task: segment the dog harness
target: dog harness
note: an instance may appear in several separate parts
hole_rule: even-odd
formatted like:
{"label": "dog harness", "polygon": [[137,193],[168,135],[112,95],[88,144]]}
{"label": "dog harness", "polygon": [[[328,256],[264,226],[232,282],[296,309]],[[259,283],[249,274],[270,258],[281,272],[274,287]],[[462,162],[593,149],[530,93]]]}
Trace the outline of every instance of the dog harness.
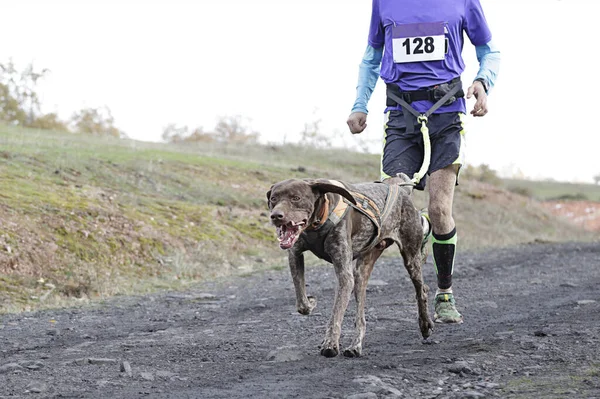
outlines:
{"label": "dog harness", "polygon": [[309,250],[320,258],[332,263],[331,257],[325,252],[324,245],[325,238],[329,233],[343,218],[351,207],[355,209],[371,220],[375,227],[375,233],[367,246],[357,253],[353,254],[353,259],[370,250],[378,244],[381,234],[381,226],[386,221],[399,194],[400,187],[395,184],[391,185],[385,184],[387,188],[387,192],[383,210],[380,210],[375,201],[366,195],[352,190],[341,182],[333,180],[329,180],[330,183],[342,187],[348,191],[356,201],[356,206],[341,196],[336,205],[331,210],[329,200],[325,194],[319,213],[319,217],[310,227],[303,231],[304,238]]}

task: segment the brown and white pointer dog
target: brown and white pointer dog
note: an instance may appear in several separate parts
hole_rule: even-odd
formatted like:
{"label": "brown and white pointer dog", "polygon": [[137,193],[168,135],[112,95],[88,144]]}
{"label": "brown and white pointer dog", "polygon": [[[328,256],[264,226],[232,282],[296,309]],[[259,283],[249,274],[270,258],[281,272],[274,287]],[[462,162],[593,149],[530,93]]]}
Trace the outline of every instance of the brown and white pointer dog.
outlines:
{"label": "brown and white pointer dog", "polygon": [[423,232],[419,213],[409,196],[412,189],[409,177],[401,174],[382,183],[362,183],[353,185],[325,179],[291,179],[275,183],[267,193],[271,222],[276,228],[280,247],[288,251],[290,269],[295,289],[297,312],[307,316],[316,306],[316,298],[306,295],[303,252],[309,251],[333,264],[338,281],[332,314],[321,347],[321,355],[328,357],[338,356],[342,321],[353,290],[357,305],[354,336],[351,344],[342,353],[348,357],[357,357],[361,355],[366,326],[365,309],[366,287],[375,262],[386,248],[394,243],[398,246],[405,265],[416,291],[419,327],[423,338],[428,338],[433,330],[433,324],[428,314],[427,295],[428,288],[423,282],[421,267],[423,262],[421,251]]}

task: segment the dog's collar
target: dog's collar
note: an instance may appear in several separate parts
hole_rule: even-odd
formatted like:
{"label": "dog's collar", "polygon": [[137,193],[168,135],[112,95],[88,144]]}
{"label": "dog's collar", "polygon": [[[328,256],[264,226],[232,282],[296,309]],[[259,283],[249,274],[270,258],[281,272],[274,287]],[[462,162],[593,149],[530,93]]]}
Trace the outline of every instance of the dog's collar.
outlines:
{"label": "dog's collar", "polygon": [[332,210],[331,208],[329,199],[325,194],[323,203],[321,206],[319,211],[317,211],[319,216],[315,220],[310,226],[307,230],[319,230],[328,220],[332,222],[331,226],[336,226],[344,216],[349,208],[349,204],[342,198],[339,199],[336,206]]}
{"label": "dog's collar", "polygon": [[319,214],[315,221],[311,224],[311,228],[316,229],[323,225],[327,220],[328,219],[329,211],[329,200],[327,196],[328,195],[324,195],[324,202],[321,207],[319,213]]}

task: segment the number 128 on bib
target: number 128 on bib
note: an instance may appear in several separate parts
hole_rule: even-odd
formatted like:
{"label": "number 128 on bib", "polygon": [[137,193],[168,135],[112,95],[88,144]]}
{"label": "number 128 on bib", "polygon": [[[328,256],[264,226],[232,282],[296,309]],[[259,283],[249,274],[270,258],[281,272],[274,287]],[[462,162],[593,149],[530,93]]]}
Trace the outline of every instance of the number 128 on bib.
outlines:
{"label": "number 128 on bib", "polygon": [[393,58],[395,63],[420,62],[425,61],[444,60],[446,49],[446,41],[443,22],[436,22],[434,23],[421,23],[397,25],[392,28],[392,36]]}

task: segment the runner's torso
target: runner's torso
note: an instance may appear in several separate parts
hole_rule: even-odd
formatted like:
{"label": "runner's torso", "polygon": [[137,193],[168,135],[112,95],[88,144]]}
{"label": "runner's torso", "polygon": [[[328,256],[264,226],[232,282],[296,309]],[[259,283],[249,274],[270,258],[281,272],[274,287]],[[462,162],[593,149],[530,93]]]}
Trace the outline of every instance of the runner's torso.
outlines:
{"label": "runner's torso", "polygon": [[[491,40],[491,33],[487,25],[479,0],[373,0],[373,10],[368,43],[375,48],[384,48],[380,74],[385,83],[397,84],[404,91],[418,90],[449,81],[461,75],[465,66],[461,55],[464,43],[463,32],[467,35],[473,45],[483,45]],[[439,112],[465,111],[464,99],[442,108]],[[428,108],[430,104],[416,104],[415,107],[421,111]]]}

